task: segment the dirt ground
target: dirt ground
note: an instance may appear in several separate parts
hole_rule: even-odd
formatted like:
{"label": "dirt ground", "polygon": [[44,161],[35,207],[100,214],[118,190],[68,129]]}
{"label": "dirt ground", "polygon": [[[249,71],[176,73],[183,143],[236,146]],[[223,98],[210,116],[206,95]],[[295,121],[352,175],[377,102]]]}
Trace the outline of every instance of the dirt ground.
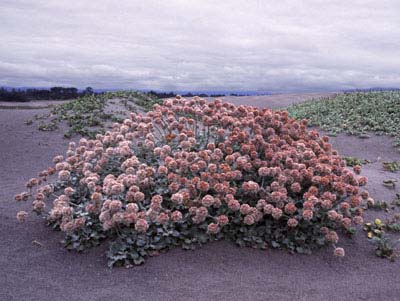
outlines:
{"label": "dirt ground", "polygon": [[[361,229],[354,239],[342,239],[338,244],[346,248],[346,257],[339,259],[332,256],[332,248],[321,249],[312,255],[291,255],[283,251],[273,250],[263,251],[238,247],[228,242],[214,242],[194,251],[173,250],[160,256],[149,259],[144,265],[130,269],[121,268],[107,269],[104,253],[107,244],[82,254],[66,251],[59,242],[63,235],[46,227],[43,220],[30,215],[26,224],[19,224],[15,218],[17,210],[30,210],[29,204],[16,204],[12,197],[22,190],[26,181],[51,164],[52,156],[63,153],[69,141],[62,138],[62,131],[42,132],[36,130],[34,125],[25,125],[24,121],[39,113],[45,113],[46,109],[14,110],[0,110],[0,235],[2,243],[0,247],[0,300],[399,300],[400,292],[399,275],[400,261],[392,263],[374,256],[373,247]],[[389,178],[400,180],[400,173],[389,173],[382,170],[381,161],[390,160],[400,160],[400,153],[391,146],[392,139],[382,136],[374,136],[364,140],[346,135],[340,135],[331,140],[335,148],[343,155],[367,159],[374,162],[365,166],[362,174],[369,178],[368,188],[375,199],[392,200],[399,189],[390,190],[382,185],[382,180]],[[280,98],[258,97],[238,97],[227,101],[264,106],[279,107],[313,97],[287,97],[285,101]],[[369,216],[382,216],[380,212],[369,212]]]}

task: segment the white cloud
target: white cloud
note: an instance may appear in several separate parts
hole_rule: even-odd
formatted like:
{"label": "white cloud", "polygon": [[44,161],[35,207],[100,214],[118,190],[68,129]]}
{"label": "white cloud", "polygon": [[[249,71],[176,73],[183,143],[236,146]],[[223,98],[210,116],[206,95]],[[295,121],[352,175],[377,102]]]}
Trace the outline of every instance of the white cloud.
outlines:
{"label": "white cloud", "polygon": [[128,88],[170,90],[243,90],[269,91],[330,90],[379,86],[400,86],[400,22],[398,18],[400,4],[397,0],[387,1],[320,1],[316,0],[294,1],[194,1],[187,0],[161,1],[114,1],[108,0],[86,1],[2,0],[0,7],[0,85],[23,86],[49,86],[59,84],[83,87],[89,85],[98,88]]}

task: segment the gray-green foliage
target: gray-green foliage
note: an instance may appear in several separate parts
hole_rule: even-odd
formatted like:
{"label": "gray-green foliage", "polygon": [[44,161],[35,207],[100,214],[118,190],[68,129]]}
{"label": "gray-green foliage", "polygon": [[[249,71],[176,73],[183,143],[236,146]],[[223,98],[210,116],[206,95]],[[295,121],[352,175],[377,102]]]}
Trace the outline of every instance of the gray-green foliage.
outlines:
{"label": "gray-green foliage", "polygon": [[333,135],[342,132],[355,135],[362,136],[370,132],[389,135],[395,137],[397,145],[400,145],[400,91],[382,91],[377,92],[363,92],[339,94],[333,98],[327,98],[317,101],[314,100],[299,104],[294,105],[287,108],[290,116],[299,119],[308,119],[310,125],[317,126],[328,131]]}
{"label": "gray-green foliage", "polygon": [[371,163],[369,160],[356,158],[357,157],[345,156],[342,158],[346,161],[346,165],[350,167],[352,167],[358,165],[362,165],[366,164]]}
{"label": "gray-green foliage", "polygon": [[400,160],[399,162],[393,161],[391,162],[383,162],[382,165],[383,163],[383,168],[388,171],[392,172],[396,172],[396,171],[400,170]]}
{"label": "gray-green foliage", "polygon": [[[93,138],[96,134],[105,132],[107,122],[115,122],[122,121],[120,116],[117,113],[122,116],[124,112],[106,112],[106,105],[114,99],[120,99],[125,112],[135,110],[135,105],[141,107],[146,111],[150,110],[154,104],[161,104],[162,101],[152,95],[134,91],[120,91],[94,95],[89,95],[78,98],[56,106],[48,114],[34,117],[39,121],[38,129],[44,131],[52,131],[59,127],[60,122],[66,122],[68,129],[63,135],[68,138],[76,134]],[[28,120],[26,124],[31,124],[33,120]]]}

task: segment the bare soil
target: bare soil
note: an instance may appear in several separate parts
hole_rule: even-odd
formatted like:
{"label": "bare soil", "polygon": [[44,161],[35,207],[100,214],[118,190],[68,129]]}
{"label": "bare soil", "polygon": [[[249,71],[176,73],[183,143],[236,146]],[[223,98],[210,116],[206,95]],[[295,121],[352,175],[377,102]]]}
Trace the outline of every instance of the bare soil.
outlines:
{"label": "bare soil", "polygon": [[[40,132],[32,125],[24,125],[25,120],[32,118],[36,114],[45,113],[46,109],[26,110],[0,110],[0,235],[2,243],[0,247],[0,300],[399,300],[400,292],[399,276],[400,260],[393,263],[375,256],[371,244],[361,229],[353,239],[342,239],[339,245],[346,248],[346,257],[339,259],[332,256],[332,247],[315,251],[313,255],[291,255],[283,251],[275,250],[263,251],[240,247],[228,242],[214,242],[194,251],[173,250],[158,257],[150,258],[144,265],[130,269],[121,268],[107,269],[104,253],[108,243],[82,254],[66,251],[59,242],[62,238],[61,234],[46,227],[44,220],[31,215],[25,224],[19,224],[14,217],[19,210],[30,210],[30,204],[16,204],[12,197],[23,189],[26,181],[51,164],[52,157],[65,151],[69,140],[62,139],[62,129],[54,132]],[[392,200],[399,189],[388,189],[382,185],[382,180],[389,178],[400,180],[400,173],[390,173],[382,169],[381,160],[400,160],[400,153],[391,146],[392,140],[384,136],[373,136],[369,139],[361,139],[346,135],[340,135],[331,139],[334,146],[341,154],[372,160],[371,164],[364,166],[363,173],[370,179],[367,188],[375,199]],[[276,98],[267,96],[227,98],[228,101],[238,104],[277,107],[311,98],[302,96]],[[382,216],[383,212],[368,212],[369,217]]]}

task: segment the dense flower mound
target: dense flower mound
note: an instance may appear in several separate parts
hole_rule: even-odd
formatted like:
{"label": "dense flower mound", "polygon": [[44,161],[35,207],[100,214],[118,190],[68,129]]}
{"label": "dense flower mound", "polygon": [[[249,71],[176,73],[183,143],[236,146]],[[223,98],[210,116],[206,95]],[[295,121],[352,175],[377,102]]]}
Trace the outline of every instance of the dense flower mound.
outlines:
{"label": "dense flower mound", "polygon": [[[327,137],[320,137],[316,131],[306,131],[307,120],[299,122],[288,117],[288,113],[235,105],[219,101],[207,102],[202,98],[185,99],[178,97],[158,105],[145,115],[131,113],[130,118],[115,124],[112,130],[91,140],[82,138],[77,145],[71,142],[65,156],[54,157],[54,165],[26,183],[29,191],[16,196],[17,201],[33,198],[33,211],[44,215],[50,225],[65,232],[65,246],[80,251],[107,240],[111,243],[107,254],[110,266],[140,264],[147,257],[176,246],[190,249],[213,240],[229,239],[241,246],[282,248],[294,252],[309,253],[313,248],[329,244],[334,246],[336,256],[344,256],[344,249],[336,247],[339,239],[338,233],[353,233],[355,225],[363,223],[361,203],[370,196],[358,188],[366,184],[366,178],[358,176],[359,166],[352,171],[346,168],[346,164],[332,147]],[[58,180],[48,185],[45,178],[54,173],[58,173]],[[26,212],[19,212],[17,218],[25,220]]]}

